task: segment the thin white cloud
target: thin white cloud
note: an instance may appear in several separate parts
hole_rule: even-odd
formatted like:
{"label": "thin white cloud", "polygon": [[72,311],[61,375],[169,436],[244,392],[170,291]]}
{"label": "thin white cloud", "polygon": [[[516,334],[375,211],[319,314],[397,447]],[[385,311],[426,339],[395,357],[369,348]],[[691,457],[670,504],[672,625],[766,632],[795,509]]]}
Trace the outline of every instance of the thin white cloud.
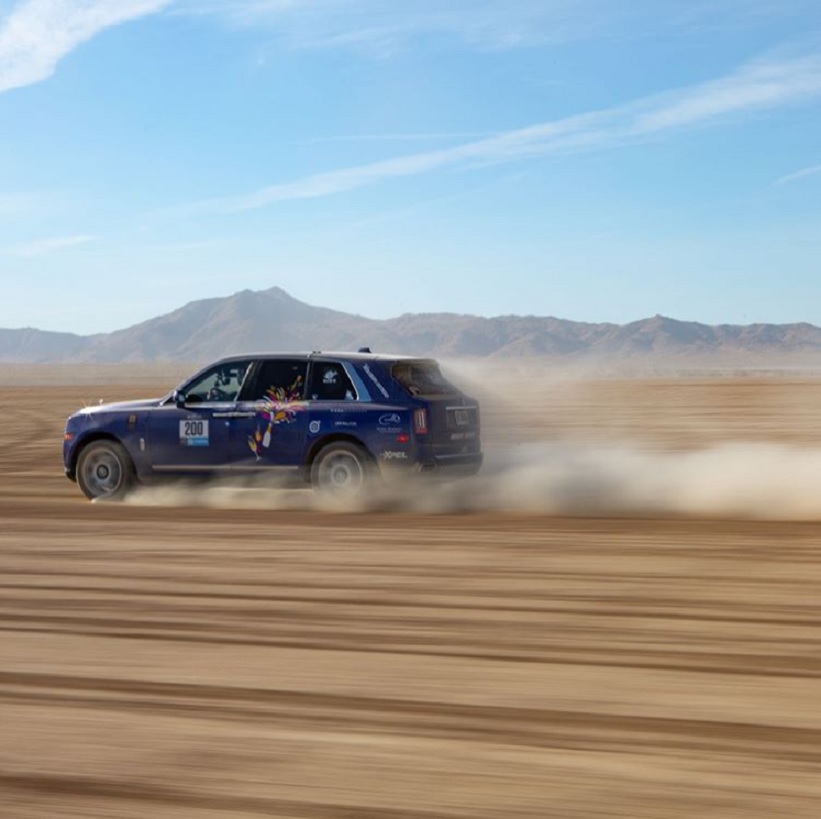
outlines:
{"label": "thin white cloud", "polygon": [[60,60],[80,45],[107,28],[154,13],[169,5],[174,0],[20,0],[0,21],[0,92],[37,83],[51,76]]}
{"label": "thin white cloud", "polygon": [[35,241],[10,248],[7,252],[11,255],[28,258],[42,255],[57,251],[66,249],[89,243],[95,241],[97,237],[90,235],[74,235],[76,236],[49,238]]}
{"label": "thin white cloud", "polygon": [[319,144],[353,142],[409,142],[447,140],[465,138],[486,137],[495,132],[421,132],[418,133],[347,134],[313,138],[306,140],[304,144]]}
{"label": "thin white cloud", "polygon": [[801,101],[818,94],[821,80],[821,57],[814,55],[785,61],[755,61],[729,76],[703,85],[690,92],[679,94],[667,104],[639,118],[636,124],[643,131],[649,132],[696,124],[723,116],[781,106]]}
{"label": "thin white cloud", "polygon": [[814,0],[684,0],[632,0],[627,4],[606,0],[460,0],[451,3],[440,0],[230,0],[177,0],[174,13],[216,16],[232,26],[272,32],[276,39],[294,48],[317,49],[354,49],[380,57],[389,56],[412,40],[427,35],[451,37],[479,50],[501,50],[610,37],[635,39],[667,31],[699,32],[703,29],[737,29],[811,8]]}
{"label": "thin white cloud", "polygon": [[501,133],[488,138],[440,150],[424,152],[313,175],[269,186],[247,194],[201,202],[189,210],[203,212],[237,212],[260,208],[281,201],[318,198],[364,187],[384,180],[415,175],[439,169],[506,162],[570,150],[608,148],[686,128],[703,127],[728,117],[764,111],[821,97],[821,55],[777,61],[755,61],[720,79],[670,93],[642,99],[629,104]]}
{"label": "thin white cloud", "polygon": [[610,0],[556,0],[547,4],[541,0],[461,0],[457,3],[447,3],[440,0],[414,0],[408,3],[397,0],[179,0],[177,9],[180,14],[217,15],[233,26],[262,28],[267,26],[290,45],[299,48],[350,48],[367,50],[383,56],[408,39],[425,34],[447,34],[481,47],[508,47],[571,39],[613,18]]}
{"label": "thin white cloud", "polygon": [[821,165],[815,165],[800,170],[777,179],[776,184],[783,184],[813,175],[821,174]]}

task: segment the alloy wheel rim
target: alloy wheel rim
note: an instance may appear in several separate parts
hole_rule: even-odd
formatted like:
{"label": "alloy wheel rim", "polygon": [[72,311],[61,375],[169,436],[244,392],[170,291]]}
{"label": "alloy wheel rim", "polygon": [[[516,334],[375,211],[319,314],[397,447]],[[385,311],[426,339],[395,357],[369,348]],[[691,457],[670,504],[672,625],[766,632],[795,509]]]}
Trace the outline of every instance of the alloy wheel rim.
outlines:
{"label": "alloy wheel rim", "polygon": [[123,470],[119,459],[114,452],[107,450],[100,450],[91,454],[85,461],[83,465],[83,474],[86,485],[91,489],[96,496],[106,496],[114,493],[121,487],[123,476]]}
{"label": "alloy wheel rim", "polygon": [[353,493],[362,487],[364,476],[362,465],[356,457],[347,453],[339,453],[334,455],[323,464],[321,474],[321,486],[336,492]]}

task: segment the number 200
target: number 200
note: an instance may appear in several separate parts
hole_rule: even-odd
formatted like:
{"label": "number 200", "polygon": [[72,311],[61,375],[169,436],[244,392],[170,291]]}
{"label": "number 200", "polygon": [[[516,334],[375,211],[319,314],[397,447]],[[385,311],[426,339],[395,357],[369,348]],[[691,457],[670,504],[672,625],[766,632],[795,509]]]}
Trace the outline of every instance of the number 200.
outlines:
{"label": "number 200", "polygon": [[201,421],[186,421],[184,424],[184,435],[187,437],[196,437],[204,435],[204,423]]}

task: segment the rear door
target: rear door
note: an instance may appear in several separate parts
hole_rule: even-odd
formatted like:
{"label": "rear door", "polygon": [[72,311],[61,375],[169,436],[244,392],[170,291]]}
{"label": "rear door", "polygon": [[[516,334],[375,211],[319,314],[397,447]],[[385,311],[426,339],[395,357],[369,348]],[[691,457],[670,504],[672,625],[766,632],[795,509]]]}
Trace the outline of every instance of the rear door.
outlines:
{"label": "rear door", "polygon": [[234,435],[231,443],[232,451],[231,463],[234,472],[259,473],[296,470],[301,466],[308,426],[305,387],[307,372],[307,359],[294,357],[261,359],[235,407]]}

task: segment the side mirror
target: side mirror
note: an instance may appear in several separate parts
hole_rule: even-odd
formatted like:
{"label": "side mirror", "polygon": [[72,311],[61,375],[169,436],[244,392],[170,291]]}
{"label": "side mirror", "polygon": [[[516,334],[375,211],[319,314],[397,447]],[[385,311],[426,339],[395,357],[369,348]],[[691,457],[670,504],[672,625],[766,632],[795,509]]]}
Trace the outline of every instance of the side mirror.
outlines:
{"label": "side mirror", "polygon": [[185,407],[187,399],[185,393],[180,391],[176,391],[173,396],[176,406],[180,408]]}

